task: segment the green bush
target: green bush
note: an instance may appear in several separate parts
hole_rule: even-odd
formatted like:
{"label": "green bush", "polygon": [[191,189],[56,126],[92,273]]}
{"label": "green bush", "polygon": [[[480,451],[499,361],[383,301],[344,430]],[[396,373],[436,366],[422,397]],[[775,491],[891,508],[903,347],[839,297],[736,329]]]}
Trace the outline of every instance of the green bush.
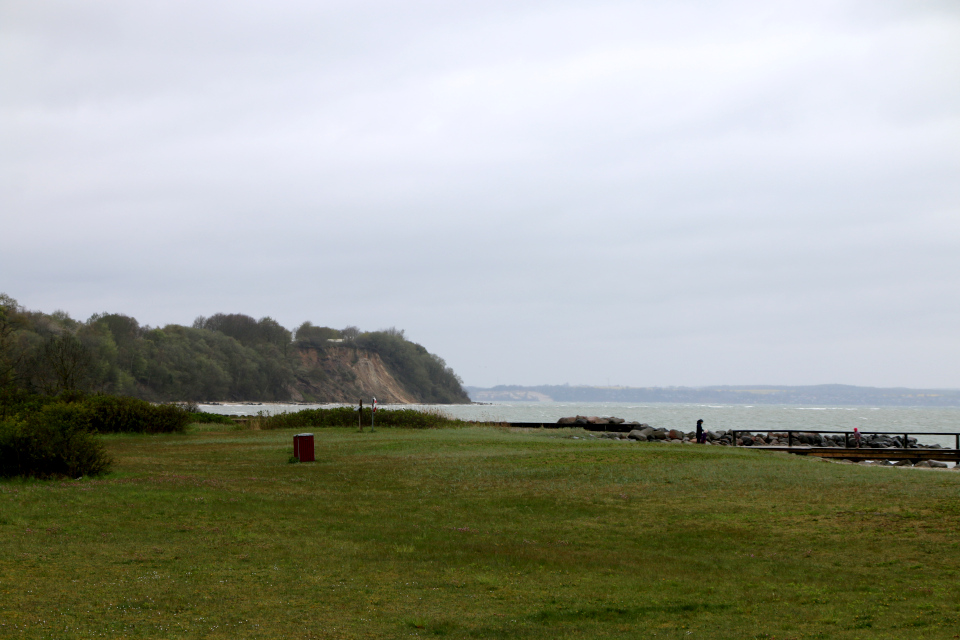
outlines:
{"label": "green bush", "polygon": [[27,418],[52,406],[70,406],[85,414],[83,420],[90,430],[101,433],[125,432],[130,433],[159,433],[184,432],[187,425],[193,421],[189,412],[177,405],[155,405],[133,397],[98,395],[90,396],[78,393],[49,396],[25,393],[5,398],[0,405],[0,418],[11,417]]}
{"label": "green bush", "polygon": [[[358,410],[352,407],[339,407],[330,409],[309,409],[291,413],[282,413],[271,416],[259,415],[257,421],[260,429],[280,429],[358,426],[358,421],[368,428],[371,423],[371,410],[365,407],[362,418],[358,414]],[[413,409],[383,409],[377,411],[375,424],[377,427],[436,428],[459,426],[466,424],[462,421],[450,418],[438,412],[426,412]]]}
{"label": "green bush", "polygon": [[40,478],[94,476],[106,473],[109,469],[111,462],[101,442],[90,430],[91,412],[85,407],[75,404],[50,404],[28,415],[26,419],[10,418],[0,420],[0,477],[14,477],[19,476]]}
{"label": "green bush", "polygon": [[101,433],[123,432],[128,433],[159,433],[184,432],[188,424],[192,421],[191,414],[178,405],[153,405],[145,401],[130,397],[114,396],[90,396],[76,403],[90,411],[90,428],[94,431]]}
{"label": "green bush", "polygon": [[189,412],[190,422],[197,423],[219,423],[232,425],[236,423],[229,416],[199,411],[195,412]]}
{"label": "green bush", "polygon": [[0,416],[0,476],[63,477],[103,474],[109,469],[110,461],[96,434],[122,432],[131,433],[160,433],[183,432],[191,420],[191,413],[175,405],[154,405],[136,398],[111,396],[90,396],[74,393],[54,397],[25,394],[12,395],[4,399],[3,412]]}

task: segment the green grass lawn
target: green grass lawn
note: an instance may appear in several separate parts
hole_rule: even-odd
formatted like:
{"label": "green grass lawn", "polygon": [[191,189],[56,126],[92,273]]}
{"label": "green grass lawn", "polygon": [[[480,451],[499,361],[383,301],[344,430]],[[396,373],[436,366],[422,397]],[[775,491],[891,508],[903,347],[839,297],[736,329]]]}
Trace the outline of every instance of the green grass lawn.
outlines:
{"label": "green grass lawn", "polygon": [[185,435],[106,436],[115,471],[101,480],[0,481],[0,638],[753,638],[960,638],[960,472],[842,465],[744,449],[570,439],[570,431],[515,431],[491,428],[428,430],[383,429],[374,434],[345,429],[317,430],[317,463],[290,464],[293,431],[222,431],[217,424]]}

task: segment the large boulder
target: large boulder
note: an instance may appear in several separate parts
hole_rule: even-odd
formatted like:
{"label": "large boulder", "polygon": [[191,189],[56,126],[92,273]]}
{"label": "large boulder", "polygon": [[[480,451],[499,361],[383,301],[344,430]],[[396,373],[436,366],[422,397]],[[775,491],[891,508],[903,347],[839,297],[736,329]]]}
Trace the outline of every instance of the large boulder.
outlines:
{"label": "large boulder", "polygon": [[648,438],[653,434],[655,430],[651,427],[647,425],[640,425],[639,431],[643,435]]}
{"label": "large boulder", "polygon": [[668,434],[669,439],[674,440],[681,440],[686,436],[683,432],[675,429],[671,429]]}
{"label": "large boulder", "polygon": [[625,419],[616,417],[609,417],[611,418],[607,418],[607,423],[610,424],[623,424],[625,421]]}
{"label": "large boulder", "polygon": [[935,468],[948,468],[948,464],[943,462],[934,460],[929,461],[930,465],[928,466]]}
{"label": "large boulder", "polygon": [[634,429],[628,434],[628,438],[639,441],[647,441],[647,436],[640,430]]}
{"label": "large boulder", "polygon": [[577,421],[577,417],[561,417],[557,422],[557,424],[573,424]]}

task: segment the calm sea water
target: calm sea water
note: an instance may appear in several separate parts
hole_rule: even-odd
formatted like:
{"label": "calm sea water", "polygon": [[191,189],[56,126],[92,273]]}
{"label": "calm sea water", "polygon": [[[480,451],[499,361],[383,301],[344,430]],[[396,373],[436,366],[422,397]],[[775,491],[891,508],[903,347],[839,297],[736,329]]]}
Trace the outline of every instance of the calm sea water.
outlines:
{"label": "calm sea water", "polygon": [[[442,412],[452,417],[468,420],[514,422],[554,422],[561,417],[578,415],[593,416],[613,416],[645,423],[655,427],[676,428],[692,432],[698,419],[703,419],[706,428],[714,430],[736,429],[757,431],[786,430],[828,430],[851,431],[856,427],[862,431],[955,433],[960,431],[960,408],[896,407],[848,407],[780,405],[722,405],[654,403],[619,403],[507,402],[481,405],[379,405],[383,408],[412,408]],[[270,414],[339,405],[265,404],[260,405],[240,404],[202,405],[202,410],[229,415],[247,415],[263,411]],[[924,443],[954,446],[954,437],[928,436],[919,439]]]}

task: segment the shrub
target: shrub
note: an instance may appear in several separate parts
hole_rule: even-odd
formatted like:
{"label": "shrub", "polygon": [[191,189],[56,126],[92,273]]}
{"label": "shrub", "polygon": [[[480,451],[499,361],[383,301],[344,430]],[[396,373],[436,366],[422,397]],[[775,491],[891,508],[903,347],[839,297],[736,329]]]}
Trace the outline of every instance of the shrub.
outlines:
{"label": "shrub", "polygon": [[132,397],[99,395],[88,396],[80,393],[74,393],[55,396],[44,396],[32,394],[22,394],[3,399],[1,417],[17,417],[25,419],[52,406],[69,406],[84,414],[83,420],[90,430],[101,433],[129,432],[136,433],[159,433],[184,432],[187,425],[192,421],[191,414],[182,407],[174,405],[155,405]]}
{"label": "shrub", "polygon": [[176,405],[153,405],[145,401],[130,397],[114,396],[90,396],[77,403],[91,411],[90,428],[94,431],[102,433],[124,432],[147,433],[159,433],[184,432],[188,424],[192,421],[190,413]]}
{"label": "shrub", "polygon": [[[339,407],[330,409],[309,409],[291,413],[282,413],[271,416],[259,415],[256,421],[260,429],[280,429],[332,427],[349,427],[358,425],[358,420],[367,428],[371,424],[371,410],[365,407],[362,418],[358,414],[358,410],[352,407]],[[411,409],[383,409],[376,412],[376,427],[437,428],[460,426],[466,423],[451,418],[439,412],[428,412]]]}
{"label": "shrub", "polygon": [[229,416],[199,411],[198,411],[196,412],[189,412],[190,422],[197,423],[219,423],[232,425],[236,423]]}
{"label": "shrub", "polygon": [[90,430],[90,411],[78,404],[50,404],[22,419],[8,418],[0,421],[0,477],[12,477],[19,476],[40,478],[94,476],[106,473],[109,469],[111,462],[101,442]]}

